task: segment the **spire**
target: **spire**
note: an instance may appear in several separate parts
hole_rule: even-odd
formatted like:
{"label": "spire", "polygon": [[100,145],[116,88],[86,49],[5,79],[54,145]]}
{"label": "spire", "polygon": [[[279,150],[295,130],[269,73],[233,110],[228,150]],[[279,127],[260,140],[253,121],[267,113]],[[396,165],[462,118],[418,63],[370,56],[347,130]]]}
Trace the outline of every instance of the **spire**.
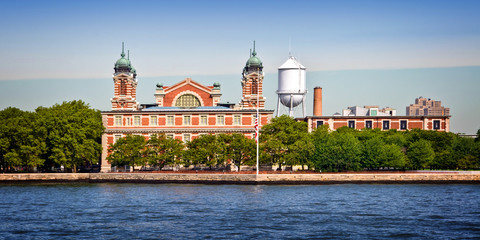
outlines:
{"label": "spire", "polygon": [[127,58],[129,61],[129,50],[127,50]]}
{"label": "spire", "polygon": [[122,58],[125,57],[124,48],[124,42],[122,42],[122,51],[121,56]]}
{"label": "spire", "polygon": [[255,41],[254,39],[253,51],[252,55],[255,56],[256,56],[255,45]]}

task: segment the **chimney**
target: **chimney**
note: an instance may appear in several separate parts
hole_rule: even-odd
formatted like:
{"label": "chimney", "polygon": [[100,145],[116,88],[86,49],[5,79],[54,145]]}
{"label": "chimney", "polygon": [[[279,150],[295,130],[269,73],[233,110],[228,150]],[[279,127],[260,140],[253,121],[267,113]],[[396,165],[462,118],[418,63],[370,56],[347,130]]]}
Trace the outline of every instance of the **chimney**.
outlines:
{"label": "chimney", "polygon": [[314,88],[314,104],[313,115],[316,116],[322,116],[322,88],[318,86]]}

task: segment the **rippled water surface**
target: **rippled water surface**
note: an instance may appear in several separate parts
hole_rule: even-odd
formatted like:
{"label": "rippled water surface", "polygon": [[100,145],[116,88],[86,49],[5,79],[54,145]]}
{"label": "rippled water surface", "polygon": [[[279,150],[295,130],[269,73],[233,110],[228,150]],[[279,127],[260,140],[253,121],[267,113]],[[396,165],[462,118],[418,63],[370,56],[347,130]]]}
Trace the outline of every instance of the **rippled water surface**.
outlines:
{"label": "rippled water surface", "polygon": [[480,185],[323,185],[289,186],[218,185],[134,184],[45,184],[39,185],[0,185],[0,239],[197,239],[292,239],[325,238],[380,239],[388,238],[407,239],[445,239],[480,238]]}

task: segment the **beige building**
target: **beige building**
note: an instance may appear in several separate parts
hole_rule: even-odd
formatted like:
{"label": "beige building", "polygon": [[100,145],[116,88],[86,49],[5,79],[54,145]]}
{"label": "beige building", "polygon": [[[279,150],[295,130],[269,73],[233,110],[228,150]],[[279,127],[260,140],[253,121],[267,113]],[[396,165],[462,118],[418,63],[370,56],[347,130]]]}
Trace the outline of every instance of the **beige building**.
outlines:
{"label": "beige building", "polygon": [[450,114],[450,109],[445,107],[441,106],[441,101],[436,101],[429,98],[420,97],[415,99],[415,104],[409,104],[411,105],[406,107],[406,115],[409,116],[449,116]]}

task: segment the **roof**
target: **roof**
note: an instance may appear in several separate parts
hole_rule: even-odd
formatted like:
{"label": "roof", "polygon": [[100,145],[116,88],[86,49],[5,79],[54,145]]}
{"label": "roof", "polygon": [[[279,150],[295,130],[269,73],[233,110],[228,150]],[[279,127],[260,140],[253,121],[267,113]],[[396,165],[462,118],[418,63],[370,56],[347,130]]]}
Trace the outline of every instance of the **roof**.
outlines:
{"label": "roof", "polygon": [[296,57],[290,56],[288,60],[279,67],[278,69],[300,69],[298,68],[305,70],[303,69],[307,69],[295,58]]}
{"label": "roof", "polygon": [[[151,112],[176,112],[180,113],[191,112],[228,112],[237,113],[235,112],[242,113],[240,112],[249,113],[254,113],[257,111],[254,109],[232,109],[227,107],[217,106],[209,107],[184,108],[178,107],[150,107],[139,110],[131,111],[133,110],[120,110],[102,111],[102,113],[119,113],[123,114],[128,113],[135,114]],[[268,113],[273,113],[274,110],[259,109],[259,112],[263,113],[267,112]]]}

